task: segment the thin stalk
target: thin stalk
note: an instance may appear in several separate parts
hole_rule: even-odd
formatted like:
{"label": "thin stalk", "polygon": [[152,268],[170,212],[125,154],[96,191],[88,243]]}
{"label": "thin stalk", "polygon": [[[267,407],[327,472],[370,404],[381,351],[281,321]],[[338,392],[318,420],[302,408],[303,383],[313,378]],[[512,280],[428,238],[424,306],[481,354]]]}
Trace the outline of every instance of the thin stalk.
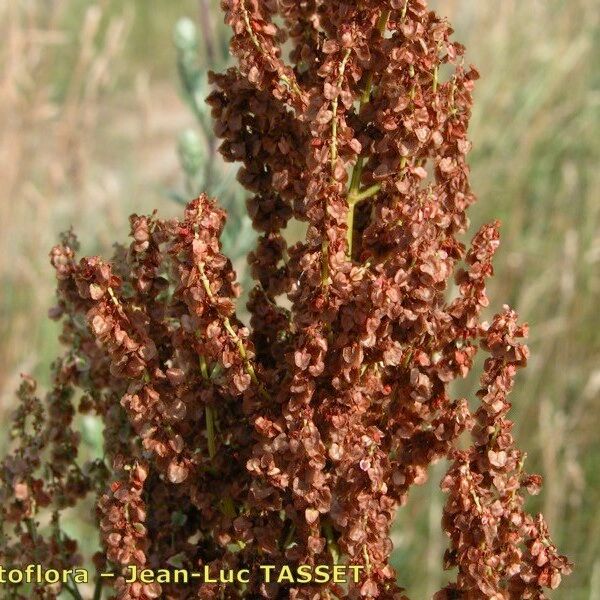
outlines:
{"label": "thin stalk", "polygon": [[342,85],[346,67],[352,50],[348,48],[345,53],[340,65],[337,83],[337,87],[338,93],[332,101],[332,111],[333,115],[332,120],[332,137],[330,155],[332,176],[333,176],[338,156],[337,140],[338,120],[337,115],[339,103],[339,94]]}
{"label": "thin stalk", "polygon": [[206,425],[207,438],[209,457],[212,461],[216,455],[215,428],[215,419],[214,408],[210,405],[206,405],[205,409]]}
{"label": "thin stalk", "polygon": [[371,571],[371,564],[370,557],[368,552],[367,545],[363,546],[363,554],[365,562],[366,570],[367,575],[370,575]]}
{"label": "thin stalk", "polygon": [[[209,405],[205,405],[205,411],[206,429],[208,450],[210,459],[213,460],[216,454],[215,422],[215,417],[214,408]],[[205,381],[209,380],[208,370],[206,360],[204,356],[200,356],[200,369],[202,377]]]}
{"label": "thin stalk", "polygon": [[350,203],[349,206],[347,218],[347,230],[346,234],[347,238],[347,248],[349,258],[352,259],[353,253],[354,231],[355,203]]}
{"label": "thin stalk", "polygon": [[405,0],[401,15],[401,21],[403,21],[406,16],[408,7],[408,0]]}
{"label": "thin stalk", "polygon": [[354,205],[375,195],[379,192],[381,188],[381,184],[375,184],[366,189],[361,192],[358,192],[349,196],[349,203]]}
{"label": "thin stalk", "polygon": [[326,523],[323,528],[327,542],[327,546],[330,553],[332,557],[334,564],[338,565],[340,558],[341,554],[340,549],[334,535],[333,529],[331,523]]}
{"label": "thin stalk", "polygon": [[[254,367],[247,355],[246,349],[242,341],[234,330],[228,317],[223,317],[222,321],[224,326],[230,337],[234,342],[243,362],[246,373],[250,376],[251,380],[258,388],[261,395],[266,399],[270,399],[270,396],[258,379]],[[210,283],[204,271],[204,266],[201,262],[198,266],[203,286],[209,299],[214,303],[215,300],[214,295],[210,287]]]}
{"label": "thin stalk", "polygon": [[99,575],[96,580],[93,596],[92,600],[101,600],[102,596],[103,588],[103,581],[102,579]]}
{"label": "thin stalk", "polygon": [[292,522],[291,522],[282,544],[282,549],[285,550],[292,544],[296,530],[296,525]]}
{"label": "thin stalk", "polygon": [[[345,53],[339,68],[338,78],[336,83],[337,89],[337,93],[331,104],[332,108],[332,124],[330,150],[330,161],[331,177],[334,181],[336,165],[338,157],[338,116],[339,96],[347,64],[352,50],[348,48]],[[321,282],[326,294],[329,284],[329,248],[328,241],[324,233],[321,251]]]}
{"label": "thin stalk", "polygon": [[209,378],[208,370],[206,360],[204,356],[200,356],[200,366],[201,374],[204,380],[208,380]]}
{"label": "thin stalk", "polygon": [[80,593],[76,584],[72,579],[70,575],[69,578],[72,582],[73,583],[73,587],[67,586],[69,585],[64,584],[63,587],[75,600],[83,600],[83,598]]}
{"label": "thin stalk", "polygon": [[376,184],[360,192],[358,192],[349,194],[348,199],[349,208],[347,218],[347,243],[350,250],[350,256],[352,256],[351,251],[353,246],[354,226],[355,208],[358,203],[376,195],[381,189],[381,184]]}
{"label": "thin stalk", "polygon": [[[348,194],[348,201],[349,205],[347,219],[347,249],[348,255],[352,260],[353,252],[354,230],[354,215],[357,198],[363,194],[360,190],[360,186],[364,165],[365,158],[363,154],[357,158],[352,172]],[[366,83],[360,102],[359,113],[370,101],[373,86],[373,73],[369,72]],[[377,31],[383,36],[390,14],[390,9],[382,12],[377,23]],[[370,197],[379,191],[379,187],[375,192],[370,193],[365,197]],[[366,191],[373,190],[375,186]],[[407,1],[404,8],[407,9]]]}
{"label": "thin stalk", "polygon": [[30,518],[29,518],[25,520],[27,530],[34,543],[35,544],[37,540],[37,532],[35,522]]}
{"label": "thin stalk", "polygon": [[[364,156],[359,156],[352,173],[350,187],[350,191],[359,189],[364,163]],[[373,72],[368,72],[366,84],[361,97],[359,111],[367,104],[369,104],[373,86]],[[380,34],[383,35],[391,12],[388,10],[382,13],[377,24],[377,29]]]}
{"label": "thin stalk", "polygon": [[262,54],[266,54],[259,41],[251,25],[250,18],[244,0],[241,0],[240,4],[242,11],[244,19],[246,30],[251,40],[254,45]]}

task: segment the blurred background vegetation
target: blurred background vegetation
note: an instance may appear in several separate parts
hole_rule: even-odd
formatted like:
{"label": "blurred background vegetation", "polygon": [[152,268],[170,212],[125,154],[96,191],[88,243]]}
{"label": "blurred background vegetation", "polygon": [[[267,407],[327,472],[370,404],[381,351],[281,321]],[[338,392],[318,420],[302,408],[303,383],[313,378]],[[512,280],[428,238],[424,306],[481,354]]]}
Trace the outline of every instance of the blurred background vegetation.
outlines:
{"label": "blurred background vegetation", "polygon": [[[5,422],[21,372],[31,372],[47,383],[50,363],[57,352],[56,326],[45,317],[53,301],[53,276],[46,257],[59,232],[73,224],[86,253],[109,253],[113,241],[127,236],[129,214],[159,208],[163,215],[177,214],[179,201],[203,187],[218,195],[233,214],[227,245],[243,278],[244,252],[253,240],[241,211],[244,195],[235,181],[235,171],[220,162],[200,101],[206,93],[206,64],[218,68],[227,63],[227,35],[215,0],[1,0],[0,13],[0,419]],[[480,201],[471,214],[474,227],[497,216],[503,223],[503,242],[490,292],[494,310],[510,302],[531,325],[532,364],[520,376],[513,397],[517,439],[528,454],[528,469],[544,473],[545,490],[530,506],[545,513],[560,548],[576,563],[576,570],[552,599],[600,600],[600,404],[600,168],[600,14],[596,0],[434,0],[432,5],[449,17],[481,73],[471,131],[473,182]],[[429,598],[447,577],[440,568],[445,541],[438,527],[443,497],[436,487],[445,464],[435,465],[429,484],[413,492],[413,500],[400,512],[394,534],[395,562],[412,598]],[[475,377],[458,385],[457,393],[472,395],[477,383]],[[0,435],[0,449],[7,443]]]}

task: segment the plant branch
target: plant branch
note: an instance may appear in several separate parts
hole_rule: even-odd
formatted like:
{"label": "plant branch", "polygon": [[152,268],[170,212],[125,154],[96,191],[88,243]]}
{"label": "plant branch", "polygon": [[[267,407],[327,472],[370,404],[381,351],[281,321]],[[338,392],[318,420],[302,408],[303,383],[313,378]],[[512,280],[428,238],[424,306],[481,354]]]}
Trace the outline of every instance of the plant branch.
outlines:
{"label": "plant branch", "polygon": [[[248,357],[246,349],[243,342],[233,328],[229,317],[222,317],[223,324],[230,337],[233,341],[244,364],[245,371],[250,377],[252,381],[258,388],[261,395],[266,399],[270,399],[269,394],[258,379],[256,372],[252,363]],[[210,286],[210,283],[205,273],[203,262],[198,265],[202,283],[208,297],[214,304],[215,298]]]}
{"label": "plant branch", "polygon": [[92,600],[101,600],[102,596],[103,586],[103,579],[98,575],[97,577]]}
{"label": "plant branch", "polygon": [[[212,461],[216,455],[215,419],[214,407],[207,404],[205,407],[206,430],[209,457]],[[207,364],[204,356],[200,356],[200,369],[203,380],[208,381],[209,377]]]}
{"label": "plant branch", "polygon": [[63,589],[64,589],[76,600],[83,600],[83,598],[80,593],[76,584],[72,579],[70,575],[69,578],[73,583],[73,587],[68,586],[67,584],[63,584]]}
{"label": "plant branch", "polygon": [[[360,185],[364,166],[365,156],[362,155],[358,157],[352,172],[348,194],[348,203],[349,205],[347,219],[347,250],[349,258],[352,259],[353,253],[354,231],[354,213],[356,203],[362,199],[366,199],[379,191],[380,186],[373,186],[364,192],[360,192]],[[360,101],[359,112],[370,102],[371,95],[373,87],[373,73],[371,70],[368,74],[366,84]],[[382,11],[377,23],[377,29],[380,35],[383,36],[390,16],[390,10]],[[369,192],[367,196],[362,197],[365,192]],[[405,11],[407,6],[407,1],[405,4]],[[371,191],[376,187],[377,191]]]}
{"label": "plant branch", "polygon": [[214,410],[213,406],[207,404],[205,408],[207,438],[209,457],[212,461],[216,455],[215,428],[215,417]]}
{"label": "plant branch", "polygon": [[339,102],[339,94],[340,94],[346,67],[352,50],[348,48],[345,53],[343,58],[340,64],[338,77],[336,85],[336,95],[332,102],[332,111],[333,115],[332,120],[332,133],[331,148],[330,152],[331,156],[331,166],[332,176],[334,175],[338,154],[338,142],[337,138],[338,122],[338,117],[337,117]]}
{"label": "plant branch", "polygon": [[349,194],[348,199],[350,206],[354,206],[358,203],[362,201],[370,198],[378,193],[381,189],[381,184],[375,184],[367,188],[361,192]]}

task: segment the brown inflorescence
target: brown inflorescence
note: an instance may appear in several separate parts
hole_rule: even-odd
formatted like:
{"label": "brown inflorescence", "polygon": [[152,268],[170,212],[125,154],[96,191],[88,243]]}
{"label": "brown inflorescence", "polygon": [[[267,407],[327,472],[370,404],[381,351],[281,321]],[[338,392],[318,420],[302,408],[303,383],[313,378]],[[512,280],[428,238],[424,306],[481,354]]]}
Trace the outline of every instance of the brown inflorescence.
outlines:
{"label": "brown inflorescence", "polygon": [[[467,131],[477,70],[464,64],[464,48],[452,40],[449,23],[428,10],[424,0],[304,1],[223,0],[222,7],[234,35],[230,46],[239,64],[222,74],[210,74],[215,89],[208,99],[225,160],[241,162],[239,181],[249,191],[248,212],[260,237],[248,259],[255,286],[249,298],[250,324],[245,326],[235,313],[239,291],[231,261],[221,253],[220,238],[227,215],[205,194],[189,203],[181,220],[161,220],[156,214],[131,217],[131,242],[107,261],[94,257],[76,260],[77,242],[70,232],[50,254],[58,282],[58,304],[50,316],[62,320],[66,355],[55,364],[55,385],[44,404],[35,397],[32,380],[24,380],[15,428],[21,444],[1,467],[2,524],[14,523],[18,546],[4,535],[0,552],[9,561],[26,564],[33,550],[67,566],[77,560],[74,544],[60,533],[59,512],[91,492],[97,495],[97,520],[104,551],[95,557],[99,568],[113,571],[115,598],[180,598],[405,599],[401,575],[390,566],[392,524],[411,487],[426,482],[430,465],[444,457],[452,462],[441,488],[448,494],[442,522],[449,539],[444,565],[457,570],[456,581],[437,593],[436,598],[545,599],[544,588],[556,588],[571,566],[552,544],[543,517],[526,513],[522,491],[537,493],[542,478],[524,473],[524,454],[515,447],[507,400],[517,370],[527,362],[526,329],[507,306],[487,324],[481,319],[489,304],[485,287],[499,243],[498,222],[482,226],[467,249],[460,240],[468,226],[466,211],[475,200],[469,181]],[[182,566],[191,570],[250,569],[250,583],[126,584],[125,566],[142,567]],[[360,580],[349,585],[268,583],[258,575],[261,564],[281,566],[350,564],[362,567]],[[79,390],[79,412],[97,414],[104,423],[105,458],[80,468],[77,461],[78,436],[73,428],[75,390]],[[488,354],[474,413],[465,398],[451,398],[449,384],[470,373],[479,348]],[[51,505],[58,534],[51,543],[35,540],[38,511]],[[299,220],[307,229],[303,240],[288,247],[286,229]],[[47,450],[51,475],[40,475]],[[28,433],[23,420],[32,414],[34,434]]]}

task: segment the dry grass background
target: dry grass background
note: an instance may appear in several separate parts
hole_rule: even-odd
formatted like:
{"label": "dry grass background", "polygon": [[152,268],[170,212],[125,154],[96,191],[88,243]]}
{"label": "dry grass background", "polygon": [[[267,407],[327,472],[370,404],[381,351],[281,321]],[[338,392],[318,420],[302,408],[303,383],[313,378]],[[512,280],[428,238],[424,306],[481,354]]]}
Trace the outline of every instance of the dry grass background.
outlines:
{"label": "dry grass background", "polygon": [[[600,600],[600,442],[598,435],[600,380],[600,169],[600,68],[600,16],[596,0],[438,0],[432,3],[450,18],[482,73],[472,125],[474,186],[481,200],[472,213],[473,225],[498,216],[503,221],[503,248],[497,259],[497,274],[490,293],[496,308],[509,301],[531,325],[531,367],[520,375],[514,397],[518,441],[529,452],[529,467],[545,473],[544,493],[531,505],[545,511],[559,544],[577,564],[575,573],[553,599]],[[59,232],[72,224],[81,237],[85,252],[107,252],[113,240],[126,235],[128,214],[159,208],[164,213],[176,213],[178,206],[167,198],[166,189],[184,189],[175,147],[176,136],[195,121],[179,97],[171,37],[176,18],[185,15],[197,20],[209,7],[213,15],[212,40],[224,41],[214,0],[149,3],[145,0],[2,0],[0,10],[0,417],[5,419],[20,372],[32,372],[47,381],[49,364],[57,349],[55,326],[44,317],[52,301],[52,277],[46,257]],[[428,598],[446,577],[439,566],[445,542],[438,529],[442,498],[436,487],[443,465],[435,466],[430,483],[413,493],[417,501],[401,511],[395,533],[395,561],[413,598]],[[462,383],[460,393],[471,393],[477,381]]]}

